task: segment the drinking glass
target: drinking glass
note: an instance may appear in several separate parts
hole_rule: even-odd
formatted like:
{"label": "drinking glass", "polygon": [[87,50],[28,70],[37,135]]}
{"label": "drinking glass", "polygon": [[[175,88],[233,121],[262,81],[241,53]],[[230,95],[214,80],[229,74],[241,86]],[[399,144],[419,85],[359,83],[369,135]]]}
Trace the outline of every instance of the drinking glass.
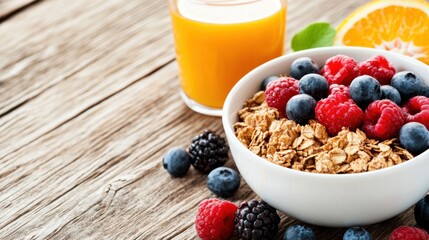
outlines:
{"label": "drinking glass", "polygon": [[265,62],[283,54],[284,46],[286,11],[286,0],[169,0],[169,5],[176,52],[176,58],[179,68],[179,76],[181,88],[181,95],[185,103],[194,111],[208,115],[220,116],[222,107],[225,99],[230,90],[238,80],[255,67]]}

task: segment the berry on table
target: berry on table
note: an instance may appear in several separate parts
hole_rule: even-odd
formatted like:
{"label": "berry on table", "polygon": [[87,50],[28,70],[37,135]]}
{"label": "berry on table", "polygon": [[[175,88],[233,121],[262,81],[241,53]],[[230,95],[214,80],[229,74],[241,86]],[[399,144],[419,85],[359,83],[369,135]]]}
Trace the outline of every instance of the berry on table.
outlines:
{"label": "berry on table", "polygon": [[290,76],[298,80],[299,80],[304,76],[311,73],[317,73],[319,72],[319,68],[315,62],[314,64],[314,61],[308,57],[302,57],[293,61],[291,65]]}
{"label": "berry on table", "polygon": [[316,101],[312,96],[305,94],[300,94],[293,96],[288,102],[286,108],[286,112],[287,118],[294,121],[298,123],[298,124],[305,125],[308,121],[309,120],[314,118],[314,113],[317,102]]}
{"label": "berry on table", "polygon": [[343,94],[348,98],[350,98],[349,87],[345,86],[346,85],[336,84],[331,84],[329,87],[329,95],[331,95],[339,93]]}
{"label": "berry on table", "polygon": [[412,97],[420,95],[426,87],[425,85],[419,77],[413,73],[409,71],[403,71],[395,74],[392,78],[391,82],[391,86],[397,89],[401,95],[401,98],[403,102],[404,102],[411,98]]}
{"label": "berry on table", "polygon": [[363,75],[368,75],[373,77],[378,80],[381,85],[389,85],[392,78],[396,72],[395,68],[393,66],[384,56],[378,55],[377,55],[359,64],[360,73]]}
{"label": "berry on table", "polygon": [[351,227],[345,232],[343,236],[343,240],[372,240],[372,237],[370,233],[365,229],[361,227]]}
{"label": "berry on table", "polygon": [[312,229],[308,227],[300,225],[295,225],[288,227],[284,234],[283,240],[314,240],[316,239],[314,233]]}
{"label": "berry on table", "polygon": [[429,98],[422,96],[418,96],[411,98],[409,101],[404,104],[403,108],[404,112],[405,110],[406,122],[418,122],[424,125],[428,130],[429,128]]}
{"label": "berry on table", "polygon": [[191,164],[193,165],[195,169],[203,173],[208,173],[212,170],[218,167],[223,166],[228,159],[228,147],[224,138],[220,136],[209,130],[205,130],[203,133],[193,138],[190,146],[188,151],[190,155]]}
{"label": "berry on table", "polygon": [[399,106],[401,105],[401,96],[398,90],[389,85],[384,85],[380,87],[382,95],[381,98],[382,99],[388,99],[390,100]]}
{"label": "berry on table", "polygon": [[388,240],[428,240],[429,238],[429,234],[424,230],[418,228],[406,226],[400,226],[395,229],[390,235]]}
{"label": "berry on table", "polygon": [[338,55],[328,58],[323,68],[323,75],[327,80],[329,84],[340,84],[348,86],[352,81],[352,80],[360,75],[359,67],[357,61],[352,58],[348,56],[342,55]]}
{"label": "berry on table", "polygon": [[199,204],[197,213],[195,221],[195,225],[197,233],[200,238],[204,240],[223,240],[230,239],[233,233],[234,229],[234,224],[235,214],[237,210],[237,207],[234,203],[217,199],[208,199],[203,201]]}
{"label": "berry on table", "polygon": [[280,76],[270,76],[266,78],[265,78],[261,84],[260,90],[263,91],[265,91],[269,83],[274,81],[280,78],[278,77]]}
{"label": "berry on table", "polygon": [[422,91],[420,95],[424,96],[429,98],[429,86],[426,86],[424,83],[424,89],[423,87]]}
{"label": "berry on table", "polygon": [[285,108],[286,110],[286,105],[290,98],[298,94],[299,94],[299,88],[297,80],[289,77],[282,77],[277,80],[270,83],[265,91],[266,101],[269,107],[275,108],[279,111],[281,118],[286,116]]}
{"label": "berry on table", "polygon": [[415,122],[411,122],[406,124],[400,129],[399,136],[399,140],[402,146],[407,150],[413,154],[417,155],[423,152],[429,148],[429,132],[423,124]]}
{"label": "berry on table", "polygon": [[429,195],[427,195],[419,201],[415,206],[414,211],[415,220],[416,220],[418,226],[428,231],[429,231]]}
{"label": "berry on table", "polygon": [[232,196],[239,187],[240,183],[240,178],[237,172],[231,168],[223,167],[218,167],[210,172],[208,176],[207,186],[215,194],[220,197],[226,198]]}
{"label": "berry on table", "polygon": [[180,147],[176,147],[167,151],[163,158],[163,167],[167,170],[169,174],[175,177],[180,177],[185,176],[190,166],[190,157],[187,151],[184,149]]}
{"label": "berry on table", "polygon": [[255,200],[250,200],[249,202],[245,201],[241,203],[236,213],[235,220],[235,231],[237,236],[241,239],[250,239],[254,240],[263,239],[274,239],[274,238],[278,231],[278,225],[280,221],[280,218],[275,209],[262,200],[261,201]]}
{"label": "berry on table", "polygon": [[352,81],[349,87],[350,89],[350,95],[357,105],[363,109],[364,109],[371,103],[377,100],[381,99],[382,95],[380,87],[380,83],[373,77],[367,75],[363,75],[356,78]]}
{"label": "berry on table", "polygon": [[347,99],[344,94],[336,94],[328,96],[329,97],[319,101],[316,106],[315,110],[315,114],[316,118],[319,122],[325,126],[329,134],[333,136],[337,134],[341,131],[343,127],[347,128],[353,131],[357,128],[361,127],[364,117],[364,113],[351,99]]}
{"label": "berry on table", "polygon": [[299,89],[300,93],[307,94],[311,96],[317,101],[323,98],[327,97],[329,88],[327,80],[322,76],[318,74],[308,74],[306,75],[300,79],[299,84]]}
{"label": "berry on table", "polygon": [[403,112],[401,108],[390,100],[385,99],[379,100],[373,102],[366,108],[363,129],[368,137],[383,140],[389,139],[398,136],[400,129],[404,125],[405,121],[405,117]]}

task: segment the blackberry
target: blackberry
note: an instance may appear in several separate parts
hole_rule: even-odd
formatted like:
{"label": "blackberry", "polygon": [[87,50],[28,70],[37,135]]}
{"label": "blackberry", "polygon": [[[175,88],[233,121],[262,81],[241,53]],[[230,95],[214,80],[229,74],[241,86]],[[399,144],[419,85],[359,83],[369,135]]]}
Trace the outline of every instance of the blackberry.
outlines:
{"label": "blackberry", "polygon": [[241,203],[236,213],[235,220],[235,232],[239,239],[274,239],[278,231],[278,225],[280,221],[280,218],[275,209],[262,200],[261,201],[255,200],[249,200],[251,201]]}
{"label": "blackberry", "polygon": [[205,130],[203,133],[193,138],[190,146],[188,151],[190,155],[191,164],[193,165],[195,169],[199,171],[204,173],[208,173],[212,170],[216,168],[224,165],[228,158],[228,147],[226,143],[225,139],[220,136],[209,130]]}

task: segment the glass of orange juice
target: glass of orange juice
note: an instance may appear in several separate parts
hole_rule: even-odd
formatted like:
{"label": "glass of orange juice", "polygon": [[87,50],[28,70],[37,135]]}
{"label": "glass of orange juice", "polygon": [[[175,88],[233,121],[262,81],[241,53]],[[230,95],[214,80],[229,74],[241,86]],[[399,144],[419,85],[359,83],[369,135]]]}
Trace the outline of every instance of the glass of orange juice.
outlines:
{"label": "glass of orange juice", "polygon": [[179,67],[179,76],[181,88],[181,95],[185,103],[192,109],[197,112],[209,115],[220,116],[222,107],[227,94],[236,82],[248,72],[257,66],[267,61],[283,54],[284,44],[286,13],[286,0],[169,0],[169,5],[176,51],[176,57]]}

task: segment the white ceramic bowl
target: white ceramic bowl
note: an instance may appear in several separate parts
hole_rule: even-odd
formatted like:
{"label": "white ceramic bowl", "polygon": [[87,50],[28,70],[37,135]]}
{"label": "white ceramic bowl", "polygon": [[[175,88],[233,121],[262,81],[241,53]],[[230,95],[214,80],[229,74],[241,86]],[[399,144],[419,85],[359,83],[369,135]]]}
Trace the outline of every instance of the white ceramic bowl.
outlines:
{"label": "white ceramic bowl", "polygon": [[233,158],[242,176],[252,190],[268,203],[279,210],[290,216],[308,223],[322,226],[341,227],[370,224],[382,221],[397,215],[412,206],[429,191],[429,150],[423,153],[413,159],[401,164],[372,172],[340,175],[308,173],[290,169],[272,163],[254,154],[238,141],[234,133],[233,124],[238,120],[237,113],[245,101],[253,96],[259,89],[262,80],[268,76],[288,73],[291,62],[300,57],[310,57],[321,67],[327,58],[339,54],[351,56],[358,61],[362,61],[379,54],[385,56],[395,67],[399,71],[406,70],[413,71],[429,84],[429,67],[422,63],[409,57],[394,53],[375,49],[352,47],[330,47],[307,50],[286,55],[270,61],[258,67],[250,72],[239,81],[230,92],[224,104],[223,113],[223,125]]}

